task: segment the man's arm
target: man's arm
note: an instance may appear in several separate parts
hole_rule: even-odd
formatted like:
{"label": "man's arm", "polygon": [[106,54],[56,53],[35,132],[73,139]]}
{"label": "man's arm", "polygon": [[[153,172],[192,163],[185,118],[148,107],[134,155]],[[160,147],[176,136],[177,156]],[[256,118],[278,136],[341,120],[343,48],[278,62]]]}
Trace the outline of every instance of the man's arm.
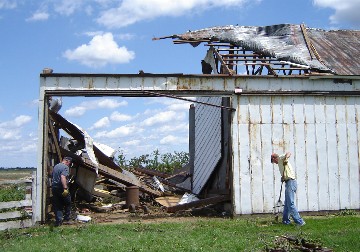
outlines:
{"label": "man's arm", "polygon": [[64,191],[66,188],[67,190],[67,181],[66,176],[62,175],[61,176],[61,182],[63,186]]}
{"label": "man's arm", "polygon": [[63,197],[67,197],[69,193],[67,186],[67,180],[66,176],[62,175],[61,176],[61,182],[63,186],[64,191],[63,191],[62,195]]}

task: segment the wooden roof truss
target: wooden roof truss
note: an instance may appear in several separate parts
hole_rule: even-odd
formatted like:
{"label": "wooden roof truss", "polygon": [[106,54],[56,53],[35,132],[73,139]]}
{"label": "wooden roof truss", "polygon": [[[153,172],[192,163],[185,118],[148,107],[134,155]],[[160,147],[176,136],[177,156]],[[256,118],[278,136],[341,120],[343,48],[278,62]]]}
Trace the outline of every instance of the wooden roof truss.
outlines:
{"label": "wooden roof truss", "polygon": [[260,52],[249,51],[242,47],[234,45],[230,43],[225,43],[203,40],[199,41],[187,40],[173,40],[174,44],[180,44],[189,43],[195,46],[203,42],[208,42],[204,45],[214,49],[214,57],[217,68],[217,72],[220,74],[241,75],[271,75],[275,76],[282,75],[305,75],[313,72],[309,67],[289,62],[279,60],[271,56],[267,56]]}

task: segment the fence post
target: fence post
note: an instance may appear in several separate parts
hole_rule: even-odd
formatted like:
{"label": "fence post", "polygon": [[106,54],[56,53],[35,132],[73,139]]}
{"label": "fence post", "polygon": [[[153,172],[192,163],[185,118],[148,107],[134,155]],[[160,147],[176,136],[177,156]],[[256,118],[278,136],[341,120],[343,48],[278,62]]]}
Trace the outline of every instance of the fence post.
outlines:
{"label": "fence post", "polygon": [[31,197],[32,199],[32,225],[34,226],[36,223],[36,214],[38,210],[36,207],[36,196],[37,192],[36,187],[37,172],[35,171],[33,171],[32,176]]}

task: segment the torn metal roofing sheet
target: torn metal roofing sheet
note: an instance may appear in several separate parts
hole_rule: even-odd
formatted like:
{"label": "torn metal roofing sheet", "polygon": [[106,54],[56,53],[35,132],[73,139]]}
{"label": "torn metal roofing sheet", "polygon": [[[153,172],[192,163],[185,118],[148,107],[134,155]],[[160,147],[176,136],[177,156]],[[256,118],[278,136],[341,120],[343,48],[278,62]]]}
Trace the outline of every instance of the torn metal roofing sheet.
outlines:
{"label": "torn metal roofing sheet", "polygon": [[327,66],[333,70],[336,74],[341,75],[360,75],[360,31],[356,30],[336,30],[328,31],[317,29],[307,29],[307,32],[315,49],[320,57],[322,62]]}
{"label": "torn metal roofing sheet", "polygon": [[360,62],[357,66],[350,65],[355,56],[359,58],[359,31],[332,31],[328,32],[323,30],[305,28],[305,25],[283,24],[278,25],[264,26],[240,26],[236,25],[220,26],[202,29],[160,38],[159,39],[169,38],[178,39],[196,46],[202,42],[217,42],[230,43],[233,45],[268,56],[274,57],[279,60],[307,66],[320,72],[328,72],[336,74],[360,74]]}

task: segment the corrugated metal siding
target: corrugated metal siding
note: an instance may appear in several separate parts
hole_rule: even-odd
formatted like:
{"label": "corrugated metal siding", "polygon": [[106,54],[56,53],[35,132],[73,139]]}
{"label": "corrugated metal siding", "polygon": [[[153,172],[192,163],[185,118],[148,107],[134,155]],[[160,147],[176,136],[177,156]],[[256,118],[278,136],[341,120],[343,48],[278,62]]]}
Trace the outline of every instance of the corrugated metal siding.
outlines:
{"label": "corrugated metal siding", "polygon": [[[192,191],[196,194],[200,193],[205,184],[208,180],[210,176],[221,157],[221,108],[200,104],[195,104],[195,152],[194,163],[193,186]],[[201,97],[196,99],[201,102],[213,104],[217,105],[221,105],[222,97]]]}
{"label": "corrugated metal siding", "polygon": [[235,96],[233,104],[237,104],[237,110],[232,127],[233,134],[234,166],[233,170],[234,184],[234,205],[236,214],[242,214],[272,212],[279,195],[281,183],[277,165],[270,164],[270,156],[272,152],[282,153],[289,150],[292,154],[290,161],[295,169],[298,183],[297,199],[296,203],[300,211],[337,210],[346,208],[351,209],[359,209],[359,142],[360,136],[359,127],[360,97],[280,96]]}

